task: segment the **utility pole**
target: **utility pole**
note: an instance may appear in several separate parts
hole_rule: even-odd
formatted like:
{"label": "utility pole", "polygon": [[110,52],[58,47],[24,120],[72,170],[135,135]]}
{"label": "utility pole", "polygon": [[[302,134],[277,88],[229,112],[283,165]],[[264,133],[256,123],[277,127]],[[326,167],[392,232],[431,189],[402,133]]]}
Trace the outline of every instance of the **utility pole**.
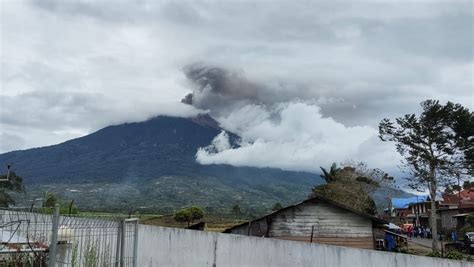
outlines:
{"label": "utility pole", "polygon": [[460,213],[459,209],[461,208],[461,194],[460,179],[460,174],[458,170],[456,173],[456,174],[458,182],[458,212]]}
{"label": "utility pole", "polygon": [[419,205],[418,194],[416,197],[417,200],[415,208],[416,206],[416,219],[415,226],[418,226],[419,224]]}

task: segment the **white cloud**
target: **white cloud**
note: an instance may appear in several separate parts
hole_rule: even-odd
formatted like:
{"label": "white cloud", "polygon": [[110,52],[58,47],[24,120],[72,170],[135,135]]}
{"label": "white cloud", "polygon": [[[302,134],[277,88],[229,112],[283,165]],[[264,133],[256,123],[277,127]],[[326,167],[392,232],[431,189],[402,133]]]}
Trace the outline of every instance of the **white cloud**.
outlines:
{"label": "white cloud", "polygon": [[239,134],[242,138],[241,147],[231,148],[225,140],[225,134],[219,134],[210,146],[199,150],[196,155],[197,161],[202,164],[229,164],[239,166],[272,167],[293,170],[318,171],[320,166],[327,166],[335,162],[342,162],[348,160],[363,160],[373,166],[390,168],[399,161],[399,157],[393,149],[393,146],[380,148],[380,143],[373,142],[377,135],[377,131],[373,128],[366,126],[347,127],[331,118],[324,118],[317,106],[300,102],[292,102],[277,105],[269,110],[262,106],[254,105],[244,106],[227,117],[220,119],[222,126]]}

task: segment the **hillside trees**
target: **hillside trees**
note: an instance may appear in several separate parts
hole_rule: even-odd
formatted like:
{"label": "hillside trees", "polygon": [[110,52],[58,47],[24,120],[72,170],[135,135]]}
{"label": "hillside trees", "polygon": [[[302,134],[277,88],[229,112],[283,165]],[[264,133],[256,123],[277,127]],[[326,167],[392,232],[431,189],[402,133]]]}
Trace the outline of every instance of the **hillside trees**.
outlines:
{"label": "hillside trees", "polygon": [[237,204],[236,204],[231,208],[231,212],[235,217],[235,219],[239,220],[241,219],[242,211],[241,207]]}
{"label": "hillside trees", "polygon": [[372,214],[376,214],[376,206],[374,201],[370,196],[371,193],[379,188],[383,185],[385,186],[393,184],[393,178],[381,170],[379,169],[370,169],[366,164],[361,162],[357,163],[351,162],[345,162],[341,168],[338,168],[336,163],[332,164],[331,168],[327,170],[321,167],[323,174],[320,176],[327,182],[325,184],[314,187],[312,192],[312,196],[321,196],[332,200],[353,208],[361,212]]}
{"label": "hillside trees", "polygon": [[283,205],[282,207],[281,203],[278,202],[272,207],[272,211],[277,211],[283,208]]}
{"label": "hillside trees", "polygon": [[[23,193],[26,191],[25,190],[22,177],[16,175],[16,173],[12,171],[9,171],[9,173],[5,175],[0,175],[0,207],[7,207],[10,205],[15,204],[15,200],[14,199],[10,194],[14,192],[19,193]],[[7,178],[8,175],[8,180]]]}
{"label": "hillside trees", "polygon": [[[418,116],[414,114],[407,114],[392,121],[384,118],[379,125],[379,136],[382,141],[390,141],[395,143],[397,151],[404,157],[405,165],[411,174],[407,180],[410,187],[421,191],[428,190],[430,194],[430,199],[435,200],[438,190],[443,187],[456,183],[460,178],[472,179],[473,170],[474,140],[474,114],[459,104],[449,102],[445,105],[441,105],[439,101],[428,100],[421,103],[422,113]],[[430,214],[430,223],[433,233],[437,233],[436,214],[436,205],[431,205]],[[433,251],[439,251],[436,237],[432,244]]]}

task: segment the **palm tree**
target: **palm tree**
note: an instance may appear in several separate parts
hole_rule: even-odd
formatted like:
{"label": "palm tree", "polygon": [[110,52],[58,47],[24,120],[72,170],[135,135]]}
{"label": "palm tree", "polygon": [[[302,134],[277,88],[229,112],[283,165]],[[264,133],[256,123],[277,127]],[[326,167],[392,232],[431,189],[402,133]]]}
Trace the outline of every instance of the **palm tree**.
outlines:
{"label": "palm tree", "polygon": [[340,170],[340,168],[338,168],[336,163],[333,163],[330,168],[329,173],[325,168],[321,167],[320,167],[323,173],[323,174],[319,175],[327,182],[325,183],[330,183],[336,181],[336,179],[337,175]]}

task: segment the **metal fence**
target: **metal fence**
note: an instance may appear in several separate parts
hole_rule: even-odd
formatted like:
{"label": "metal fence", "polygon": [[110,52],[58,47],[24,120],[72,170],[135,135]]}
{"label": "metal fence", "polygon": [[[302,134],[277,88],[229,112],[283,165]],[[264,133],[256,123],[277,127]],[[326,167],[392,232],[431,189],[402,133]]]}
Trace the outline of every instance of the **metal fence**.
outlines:
{"label": "metal fence", "polygon": [[111,266],[117,267],[128,266],[137,266],[138,218],[126,218],[119,216],[102,218],[92,217],[60,216],[57,206],[53,215],[9,210],[0,210],[0,236],[1,240],[0,253],[0,266],[69,266],[73,267],[84,266],[88,267]]}

